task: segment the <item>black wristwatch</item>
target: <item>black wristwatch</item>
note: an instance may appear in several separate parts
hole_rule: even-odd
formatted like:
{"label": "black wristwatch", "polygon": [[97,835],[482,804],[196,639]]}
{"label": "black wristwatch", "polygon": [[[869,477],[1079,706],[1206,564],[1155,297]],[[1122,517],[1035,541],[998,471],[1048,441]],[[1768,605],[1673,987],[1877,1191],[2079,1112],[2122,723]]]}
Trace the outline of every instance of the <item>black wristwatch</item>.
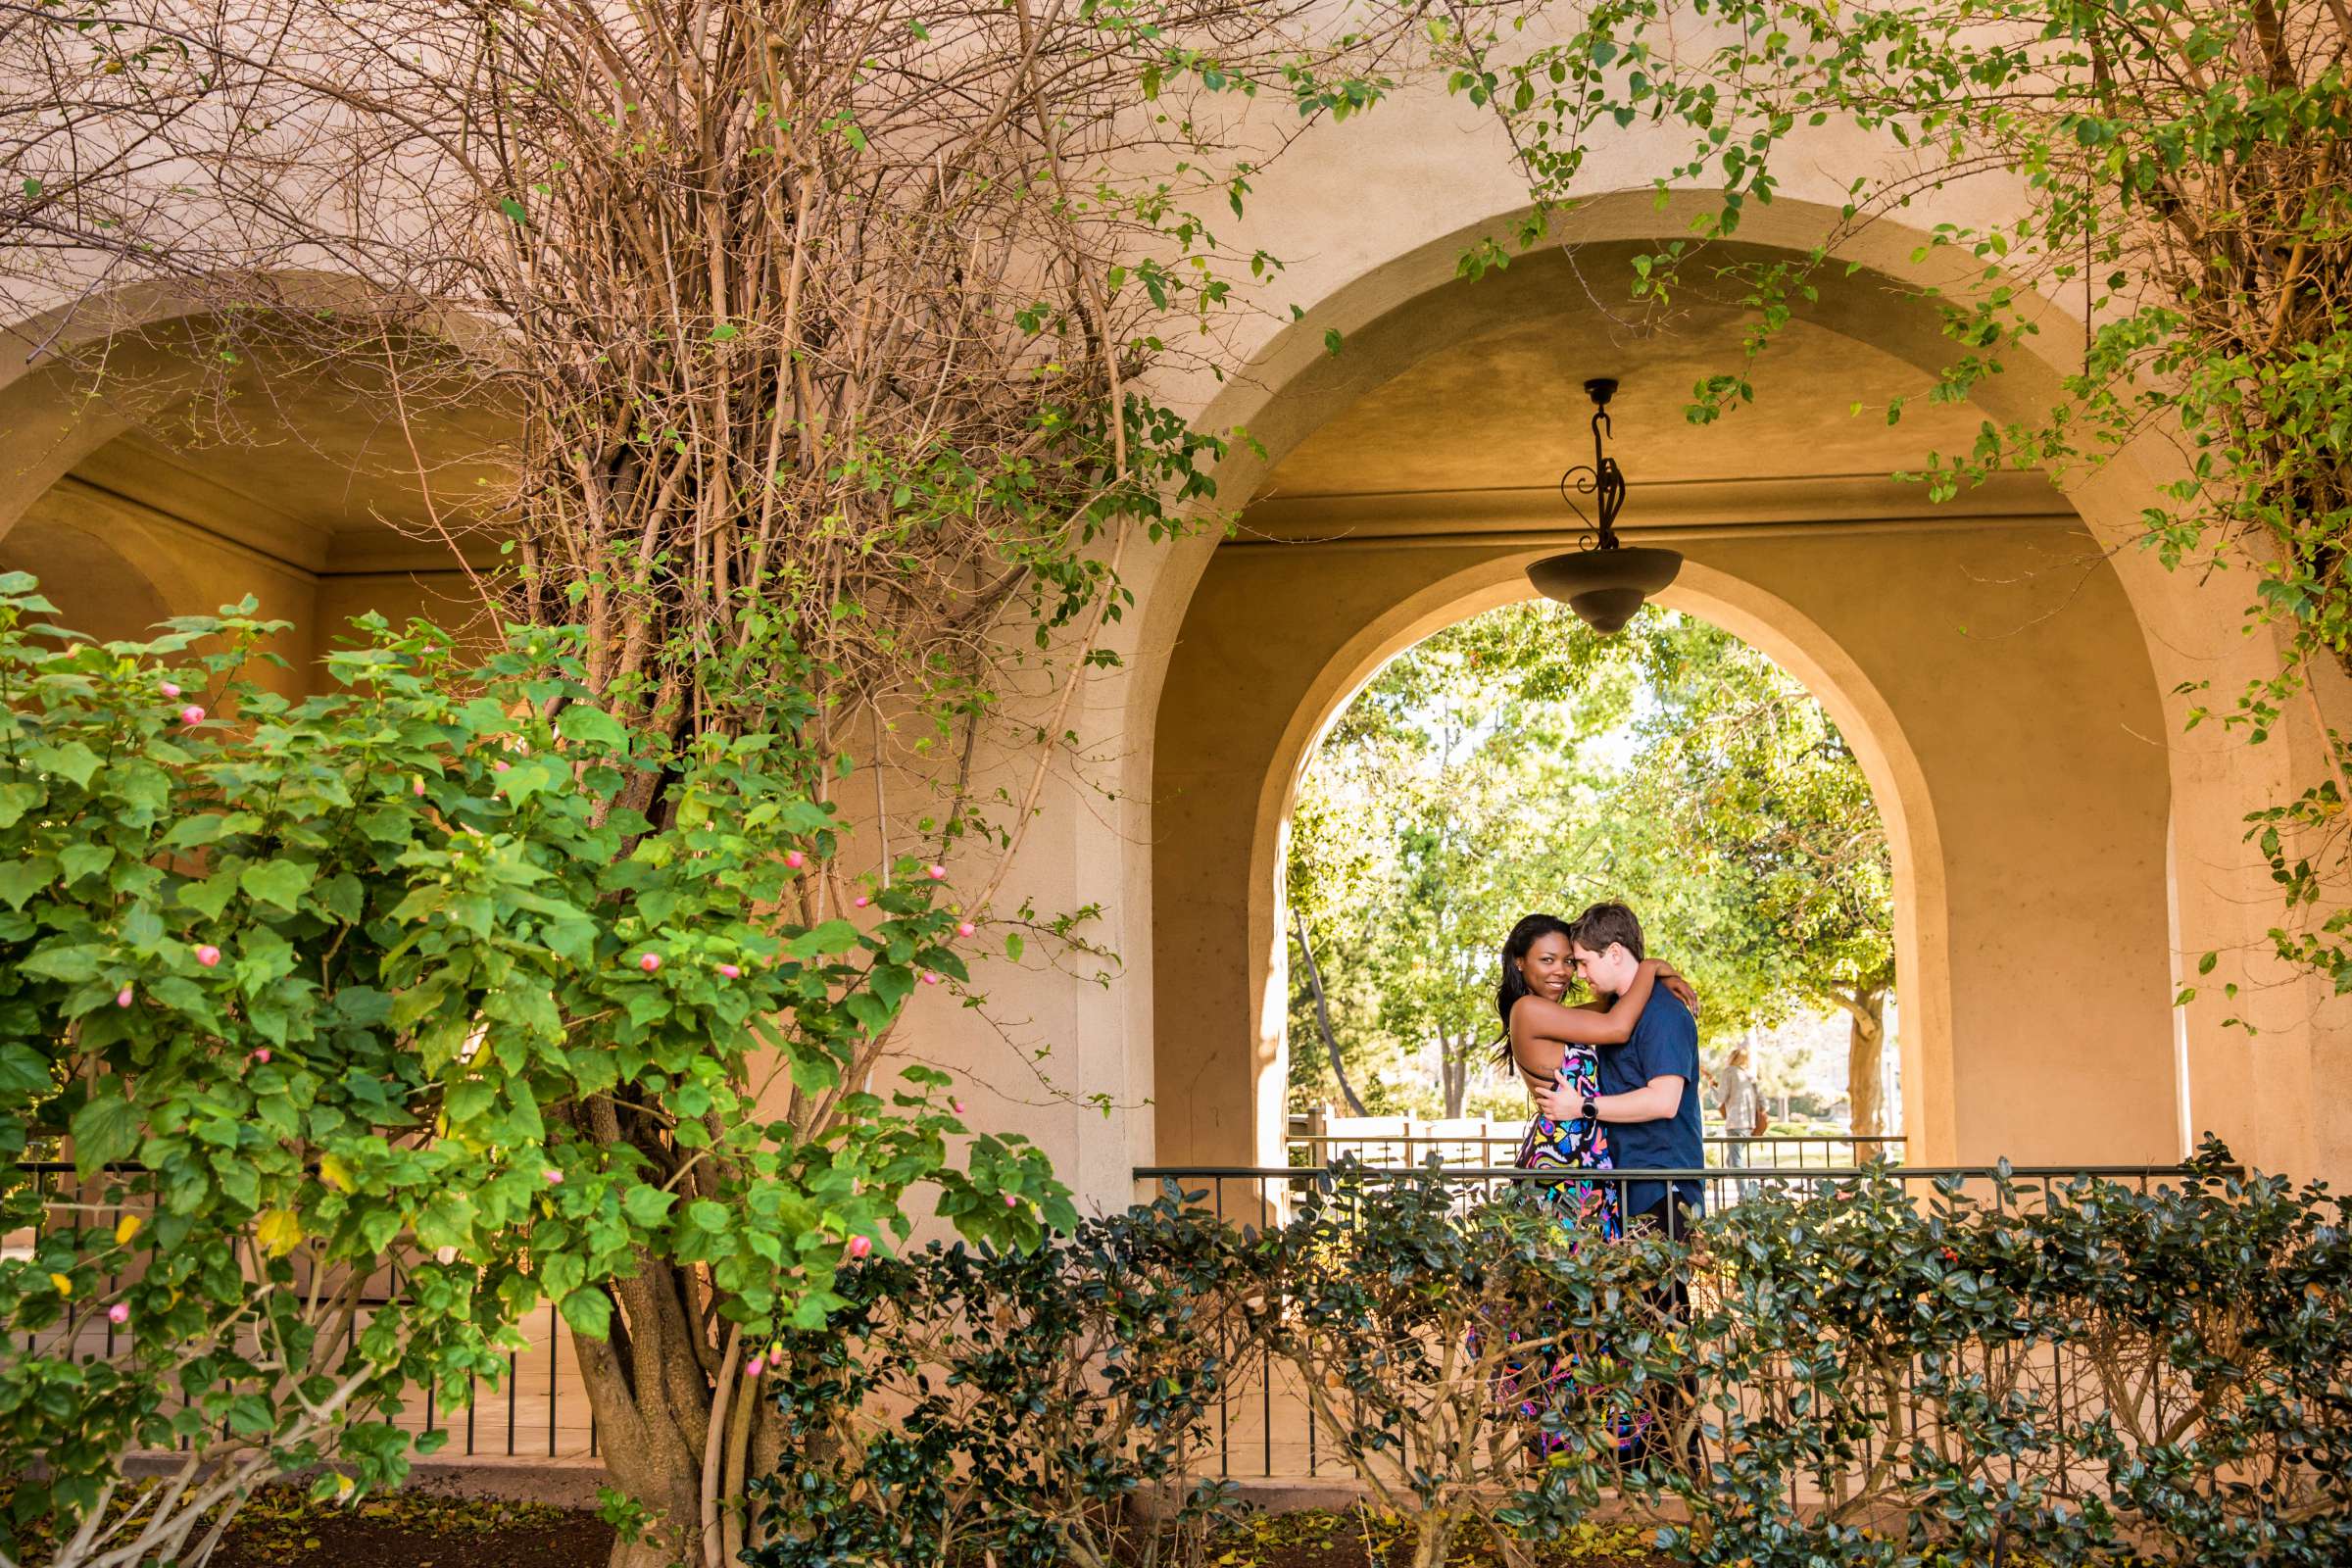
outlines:
{"label": "black wristwatch", "polygon": [[1587,1096],[1583,1102],[1582,1112],[1583,1119],[1595,1122],[1598,1118],[1598,1109],[1596,1100],[1591,1096]]}

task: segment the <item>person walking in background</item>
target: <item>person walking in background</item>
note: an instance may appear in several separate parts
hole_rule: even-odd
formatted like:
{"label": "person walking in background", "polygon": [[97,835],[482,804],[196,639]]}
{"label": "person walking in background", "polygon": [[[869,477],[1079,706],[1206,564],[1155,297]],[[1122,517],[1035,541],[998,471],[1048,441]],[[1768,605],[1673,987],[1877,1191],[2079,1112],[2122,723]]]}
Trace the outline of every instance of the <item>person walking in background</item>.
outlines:
{"label": "person walking in background", "polygon": [[[1728,1140],[1725,1146],[1725,1165],[1746,1169],[1752,1162],[1748,1138],[1762,1137],[1768,1124],[1763,1100],[1750,1070],[1750,1049],[1745,1042],[1734,1047],[1717,1077],[1717,1106]],[[1753,1196],[1755,1183],[1742,1181],[1736,1185],[1740,1201]]]}

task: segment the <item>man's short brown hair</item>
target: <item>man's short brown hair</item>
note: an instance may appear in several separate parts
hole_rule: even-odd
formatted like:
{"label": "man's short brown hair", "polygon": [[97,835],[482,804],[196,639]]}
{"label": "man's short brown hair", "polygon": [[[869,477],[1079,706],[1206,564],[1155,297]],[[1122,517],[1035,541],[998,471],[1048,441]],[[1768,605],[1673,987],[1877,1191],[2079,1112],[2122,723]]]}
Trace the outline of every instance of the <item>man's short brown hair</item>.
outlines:
{"label": "man's short brown hair", "polygon": [[1571,942],[1592,954],[1604,953],[1612,944],[1622,944],[1636,959],[1646,958],[1640,920],[1626,904],[1610,902],[1592,905],[1573,922]]}

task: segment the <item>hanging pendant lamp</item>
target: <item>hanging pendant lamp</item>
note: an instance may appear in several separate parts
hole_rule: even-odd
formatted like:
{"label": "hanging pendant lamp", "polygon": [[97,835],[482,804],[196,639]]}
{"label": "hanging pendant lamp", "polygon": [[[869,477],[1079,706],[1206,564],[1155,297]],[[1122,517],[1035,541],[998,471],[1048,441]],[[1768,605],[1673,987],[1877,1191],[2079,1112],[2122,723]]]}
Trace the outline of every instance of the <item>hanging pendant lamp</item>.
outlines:
{"label": "hanging pendant lamp", "polygon": [[1613,528],[1626,497],[1626,482],[1616,461],[1605,453],[1604,436],[1613,432],[1606,409],[1619,383],[1613,378],[1593,378],[1583,383],[1595,408],[1592,419],[1594,455],[1592,464],[1573,466],[1562,475],[1559,488],[1563,500],[1591,526],[1576,496],[1594,496],[1598,518],[1596,530],[1584,535],[1575,551],[1538,561],[1527,569],[1532,584],[1544,596],[1567,604],[1584,622],[1602,635],[1620,632],[1646,599],[1671,585],[1684,560],[1677,551],[1621,545]]}

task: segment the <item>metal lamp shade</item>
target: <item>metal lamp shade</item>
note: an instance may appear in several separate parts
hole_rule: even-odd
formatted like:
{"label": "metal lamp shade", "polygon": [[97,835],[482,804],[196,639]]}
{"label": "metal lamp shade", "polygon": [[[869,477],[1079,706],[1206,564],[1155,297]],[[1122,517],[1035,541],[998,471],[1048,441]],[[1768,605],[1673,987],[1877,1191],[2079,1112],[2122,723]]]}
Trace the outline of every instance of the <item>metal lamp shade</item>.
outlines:
{"label": "metal lamp shade", "polygon": [[1623,547],[1573,552],[1541,560],[1527,568],[1532,585],[1546,597],[1568,604],[1581,619],[1599,633],[1614,634],[1625,626],[1646,599],[1672,585],[1684,559],[1675,551],[1652,548]]}

